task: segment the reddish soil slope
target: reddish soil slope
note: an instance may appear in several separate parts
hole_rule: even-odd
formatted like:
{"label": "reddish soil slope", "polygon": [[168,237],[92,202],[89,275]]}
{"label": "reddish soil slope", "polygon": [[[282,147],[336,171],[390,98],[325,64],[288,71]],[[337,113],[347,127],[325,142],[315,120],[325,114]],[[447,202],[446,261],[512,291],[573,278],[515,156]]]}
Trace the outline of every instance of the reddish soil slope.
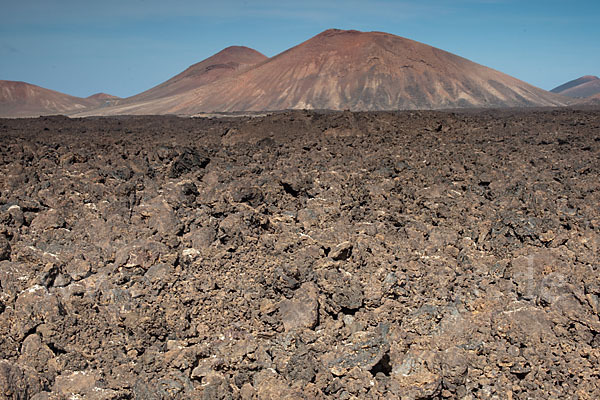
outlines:
{"label": "reddish soil slope", "polygon": [[99,104],[95,99],[85,99],[68,95],[23,82],[0,80],[0,116],[19,117],[23,117],[76,112]]}
{"label": "reddish soil slope", "polygon": [[270,59],[255,50],[238,46],[229,47],[161,84],[144,92],[126,99],[108,98],[103,93],[82,99],[19,82],[3,82],[0,100],[0,116],[31,116],[60,113],[75,116],[133,114],[173,114],[192,115],[206,112],[259,111],[288,109],[377,110],[418,109],[440,109],[474,107],[560,106],[574,103],[571,99],[535,87],[502,73],[433,47],[394,35],[378,32],[343,31],[333,29],[324,32]]}
{"label": "reddish soil slope", "polygon": [[87,98],[87,99],[104,101],[106,100],[119,99],[119,97],[104,93],[97,93],[88,97]]}
{"label": "reddish soil slope", "polygon": [[256,111],[286,109],[341,109],[364,110],[407,109],[434,109],[464,107],[507,107],[564,105],[568,100],[491,69],[436,48],[394,35],[378,32],[328,30],[305,42],[245,71],[186,92],[179,92],[172,96],[156,98],[147,95],[142,103],[131,103],[126,107],[106,109],[105,113],[159,114],[168,113],[191,114],[209,111]]}
{"label": "reddish soil slope", "polygon": [[[73,115],[84,112],[93,115],[101,115],[107,113],[115,113],[114,111],[105,111],[106,107],[119,105],[118,110],[125,110],[129,104],[135,104],[139,107],[149,100],[155,100],[170,96],[175,96],[190,91],[228,76],[244,71],[250,66],[262,62],[268,58],[264,55],[250,48],[239,46],[231,46],[207,59],[191,66],[183,72],[163,83],[149,90],[127,99],[123,99],[104,93],[98,93],[84,99],[56,92],[23,82],[0,81],[0,117],[27,117],[61,113]],[[117,113],[128,113],[122,111]]]}
{"label": "reddish soil slope", "polygon": [[118,104],[129,104],[133,103],[159,99],[184,93],[191,91],[205,85],[213,83],[228,76],[244,71],[249,67],[266,60],[267,57],[255,50],[241,46],[231,46],[208,58],[191,66],[181,73],[161,84],[144,92],[123,100]]}
{"label": "reddish soil slope", "polygon": [[588,75],[571,81],[566,83],[551,90],[551,92],[574,98],[585,98],[592,97],[596,95],[600,95],[600,78]]}

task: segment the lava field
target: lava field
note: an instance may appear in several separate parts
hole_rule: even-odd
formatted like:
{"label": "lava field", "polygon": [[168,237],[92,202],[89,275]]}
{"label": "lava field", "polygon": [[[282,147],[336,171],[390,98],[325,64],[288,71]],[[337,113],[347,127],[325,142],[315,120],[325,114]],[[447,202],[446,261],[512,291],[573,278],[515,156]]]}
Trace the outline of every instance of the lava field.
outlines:
{"label": "lava field", "polygon": [[63,116],[0,120],[0,397],[8,399],[453,399],[600,399],[600,111],[566,109],[439,112],[338,112],[288,111],[259,116],[195,118],[149,116],[71,119]]}

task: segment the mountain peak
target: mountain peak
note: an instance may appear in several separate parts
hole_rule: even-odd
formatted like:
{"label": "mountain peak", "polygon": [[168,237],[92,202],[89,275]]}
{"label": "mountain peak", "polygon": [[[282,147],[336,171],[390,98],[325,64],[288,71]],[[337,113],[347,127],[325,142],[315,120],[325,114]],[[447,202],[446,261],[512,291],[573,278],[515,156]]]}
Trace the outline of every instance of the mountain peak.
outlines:
{"label": "mountain peak", "polygon": [[259,57],[266,58],[266,56],[254,49],[245,46],[233,45],[234,46],[229,46],[223,49],[217,53],[212,57],[215,57],[221,55],[235,56],[248,55],[254,56],[258,55]]}
{"label": "mountain peak", "polygon": [[332,28],[324,31],[315,36],[316,37],[329,36],[329,37],[337,35],[354,35],[364,33],[366,32],[364,32],[356,30],[346,30],[334,28]]}
{"label": "mountain peak", "polygon": [[230,46],[204,60],[192,65],[179,74],[168,80],[144,92],[124,100],[118,104],[128,104],[149,99],[155,99],[173,96],[196,89],[205,85],[210,84],[240,72],[252,66],[268,59],[265,55],[253,49],[243,46]]}
{"label": "mountain peak", "polygon": [[85,115],[138,114],[179,114],[192,115],[204,112],[259,111],[291,109],[373,110],[424,109],[440,109],[474,107],[503,107],[558,106],[569,104],[570,100],[535,87],[512,77],[437,48],[385,32],[363,32],[355,30],[329,29],[271,58],[245,46],[230,46],[196,64],[157,86],[137,95],[124,99],[116,99],[103,107],[85,111]]}
{"label": "mountain peak", "polygon": [[[158,113],[195,114],[205,112],[257,111],[291,109],[376,110],[459,108],[470,107],[503,107],[554,106],[567,104],[564,99],[502,73],[480,65],[458,56],[422,43],[384,32],[363,32],[352,30],[329,29],[271,58],[252,59],[255,63],[236,68],[229,57],[232,53],[238,56],[236,48],[227,48],[190,68],[156,88],[177,88],[177,92],[170,89],[157,96],[149,91],[149,96],[130,106],[101,110],[110,113]],[[188,82],[196,82],[194,89]],[[251,49],[240,52],[252,53]]]}

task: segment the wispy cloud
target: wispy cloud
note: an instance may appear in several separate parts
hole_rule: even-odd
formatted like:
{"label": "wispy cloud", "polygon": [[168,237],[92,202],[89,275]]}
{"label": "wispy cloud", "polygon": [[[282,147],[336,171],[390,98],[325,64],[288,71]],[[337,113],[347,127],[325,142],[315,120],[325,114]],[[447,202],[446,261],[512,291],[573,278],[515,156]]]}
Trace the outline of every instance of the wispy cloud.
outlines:
{"label": "wispy cloud", "polygon": [[16,54],[20,53],[21,51],[15,47],[7,43],[4,43],[0,44],[0,50],[1,48],[3,53]]}

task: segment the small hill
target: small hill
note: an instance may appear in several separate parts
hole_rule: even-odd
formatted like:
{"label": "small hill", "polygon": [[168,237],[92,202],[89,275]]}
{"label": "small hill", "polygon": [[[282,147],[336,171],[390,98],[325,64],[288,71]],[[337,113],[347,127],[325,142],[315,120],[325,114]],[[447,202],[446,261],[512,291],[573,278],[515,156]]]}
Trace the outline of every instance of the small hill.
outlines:
{"label": "small hill", "polygon": [[266,56],[255,50],[244,46],[231,46],[208,58],[191,66],[181,73],[163,83],[137,95],[122,100],[119,104],[129,104],[141,101],[154,100],[181,94],[218,81],[222,79],[240,72],[251,66],[255,65],[268,59]]}
{"label": "small hill", "polygon": [[600,78],[595,76],[587,75],[574,80],[570,81],[551,90],[551,92],[574,98],[588,98],[600,94]]}
{"label": "small hill", "polygon": [[101,100],[99,101],[110,100],[119,99],[119,97],[104,93],[97,93],[87,97],[87,99],[94,100]]}
{"label": "small hill", "polygon": [[45,115],[71,113],[81,111],[98,104],[96,100],[76,97],[30,84],[25,82],[0,80],[0,117],[33,117]]}

